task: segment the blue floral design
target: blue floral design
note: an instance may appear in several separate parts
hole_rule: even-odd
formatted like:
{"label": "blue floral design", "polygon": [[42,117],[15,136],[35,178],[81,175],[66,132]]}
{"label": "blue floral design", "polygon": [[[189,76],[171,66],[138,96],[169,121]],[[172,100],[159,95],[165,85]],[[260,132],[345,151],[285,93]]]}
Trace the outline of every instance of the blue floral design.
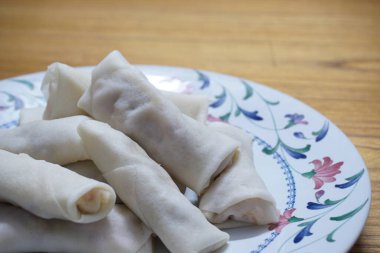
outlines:
{"label": "blue floral design", "polygon": [[[293,159],[307,159],[306,153],[311,149],[311,144],[307,142],[304,146],[298,147],[293,147],[285,143],[281,137],[282,132],[297,125],[307,125],[309,122],[305,120],[305,115],[298,113],[284,114],[288,121],[284,127],[279,128],[273,113],[274,107],[280,105],[279,101],[274,102],[267,99],[257,91],[247,81],[241,80],[244,87],[245,95],[241,96],[242,100],[251,99],[255,99],[255,95],[266,105],[273,124],[273,128],[263,127],[255,123],[255,126],[271,131],[275,131],[277,138],[276,144],[272,146],[268,144],[264,145],[262,150],[265,154],[280,157],[287,165],[288,171],[294,171],[305,178],[314,180],[316,185],[316,190],[315,194],[316,202],[310,201],[306,203],[306,208],[313,211],[322,211],[324,212],[307,218],[293,216],[286,220],[281,226],[285,226],[288,224],[297,224],[301,229],[290,238],[296,244],[300,244],[305,238],[313,236],[313,225],[319,222],[321,218],[325,216],[344,202],[348,198],[358,182],[362,174],[359,173],[351,177],[347,178],[345,183],[335,185],[336,188],[343,189],[354,186],[351,192],[341,199],[336,200],[326,199],[322,202],[321,199],[325,195],[325,191],[319,188],[325,183],[336,180],[333,177],[343,162],[332,164],[327,163],[319,164],[318,160],[313,161],[316,168],[310,172],[300,172],[290,165],[286,157],[287,156]],[[230,106],[228,111],[222,114],[219,118],[224,121],[230,121],[232,116],[237,117],[243,115],[250,120],[251,123],[262,121],[263,119],[258,110],[248,110],[239,104],[226,86],[220,84],[222,91],[209,106],[212,108],[229,108],[224,105],[230,100]],[[293,132],[292,135],[299,140],[320,142],[327,136],[329,129],[329,122],[326,120],[320,130],[311,133],[311,137],[307,137],[302,131]],[[264,243],[259,245],[257,249],[252,251],[252,253],[258,253],[265,249],[278,235],[282,228],[278,228],[278,231],[272,232],[269,238],[265,239]],[[338,218],[330,217],[334,220],[342,220],[347,217],[348,219],[357,213],[363,207],[359,207],[353,211]],[[295,211],[294,205],[295,197],[292,201],[288,201],[288,205],[286,212]],[[332,240],[332,236],[343,224],[342,224],[324,238],[328,241]],[[323,161],[332,161],[326,156]],[[280,251],[288,240],[278,249]],[[259,143],[266,143],[260,139]],[[330,172],[329,167],[334,168]]]}
{"label": "blue floral design", "polygon": [[293,126],[300,124],[308,124],[308,122],[304,120],[304,115],[296,113],[292,114],[286,114],[285,117],[289,119],[289,121],[287,125],[283,128],[287,129]]}
{"label": "blue floral design", "polygon": [[202,72],[198,70],[195,70],[195,71],[198,75],[198,81],[202,82],[202,84],[200,88],[202,90],[208,88],[210,85],[210,80],[208,76]]}

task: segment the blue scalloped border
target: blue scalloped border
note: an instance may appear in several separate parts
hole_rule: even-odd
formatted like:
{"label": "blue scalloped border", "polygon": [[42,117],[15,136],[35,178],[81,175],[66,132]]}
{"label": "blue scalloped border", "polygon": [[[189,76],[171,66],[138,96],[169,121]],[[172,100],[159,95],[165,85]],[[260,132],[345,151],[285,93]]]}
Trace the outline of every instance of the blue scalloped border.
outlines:
{"label": "blue scalloped border", "polygon": [[[275,152],[272,156],[276,161],[285,176],[285,181],[286,179],[288,189],[287,192],[288,192],[287,199],[287,209],[289,209],[293,208],[295,204],[296,192],[296,186],[294,178],[289,165],[282,157],[278,152]],[[280,234],[276,232],[272,232],[269,237],[264,240],[264,242],[258,245],[256,250],[253,250],[249,253],[259,253],[269,246],[270,243],[274,241],[274,239]],[[265,148],[272,148],[269,144],[260,138],[256,136],[254,136],[252,140],[252,141]]]}

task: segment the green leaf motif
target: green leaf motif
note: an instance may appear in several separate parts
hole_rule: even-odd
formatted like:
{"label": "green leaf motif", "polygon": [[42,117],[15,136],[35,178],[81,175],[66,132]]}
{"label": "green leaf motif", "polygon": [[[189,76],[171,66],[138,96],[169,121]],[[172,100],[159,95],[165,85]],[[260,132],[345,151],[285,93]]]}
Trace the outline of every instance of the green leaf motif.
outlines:
{"label": "green leaf motif", "polygon": [[231,114],[231,112],[227,112],[229,113],[223,115],[219,117],[222,121],[228,121],[229,118]]}
{"label": "green leaf motif", "polygon": [[309,151],[311,147],[311,145],[309,144],[302,148],[294,148],[287,145],[283,144],[287,148],[293,151],[301,153],[305,153]]}
{"label": "green leaf motif", "polygon": [[335,239],[334,241],[333,236],[336,230],[333,231],[327,235],[326,240],[329,242],[335,242]]}
{"label": "green leaf motif", "polygon": [[297,125],[293,122],[289,122],[284,128],[285,129],[287,129],[291,127]]}
{"label": "green leaf motif", "polygon": [[35,85],[31,82],[26,80],[20,79],[11,79],[12,81],[26,85],[29,89],[33,90],[34,86]]}
{"label": "green leaf motif", "polygon": [[350,177],[344,179],[347,181],[355,180],[357,178],[361,177],[364,173],[364,169],[362,170],[358,173]]}
{"label": "green leaf motif", "polygon": [[334,205],[342,201],[343,199],[344,201],[344,198],[339,200],[334,200],[326,199],[324,202],[325,205]]}
{"label": "green leaf motif", "polygon": [[281,102],[277,101],[271,101],[264,99],[265,102],[270,105],[274,106],[279,104]]}
{"label": "green leaf motif", "polygon": [[239,108],[237,108],[234,114],[235,117],[238,117],[240,115],[241,111]]}
{"label": "green leaf motif", "polygon": [[304,220],[304,218],[299,218],[295,216],[293,216],[289,219],[288,220],[289,223],[295,222],[298,222]]}
{"label": "green leaf motif", "polygon": [[280,141],[278,141],[276,145],[275,146],[275,147],[271,148],[269,147],[265,147],[263,150],[262,148],[262,152],[263,152],[268,155],[270,155],[274,154],[277,150],[280,144]]}
{"label": "green leaf motif", "polygon": [[305,173],[300,174],[303,176],[310,179],[317,173],[313,170],[310,171]]}
{"label": "green leaf motif", "polygon": [[242,80],[242,82],[245,88],[245,97],[244,95],[243,100],[247,100],[249,98],[253,95],[253,89],[251,85],[246,82],[247,81]]}
{"label": "green leaf motif", "polygon": [[223,89],[223,90],[221,94],[215,96],[216,99],[220,99],[226,96],[226,90],[224,86]]}
{"label": "green leaf motif", "polygon": [[314,136],[318,136],[322,130],[323,129],[321,129],[317,131],[313,131],[311,134]]}
{"label": "green leaf motif", "polygon": [[341,221],[352,217],[356,214],[365,206],[368,201],[368,197],[367,200],[361,205],[355,209],[347,213],[340,216],[338,216],[330,217],[330,220],[337,221]]}
{"label": "green leaf motif", "polygon": [[300,224],[297,225],[300,227],[304,227],[310,225],[312,223],[316,222],[318,219],[310,221],[307,222],[304,222]]}

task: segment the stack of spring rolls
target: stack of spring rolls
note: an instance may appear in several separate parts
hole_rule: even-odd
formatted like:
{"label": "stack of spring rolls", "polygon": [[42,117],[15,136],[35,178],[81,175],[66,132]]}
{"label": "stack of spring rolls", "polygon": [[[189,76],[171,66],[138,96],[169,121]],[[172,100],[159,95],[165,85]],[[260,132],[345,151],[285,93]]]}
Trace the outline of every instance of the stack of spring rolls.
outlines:
{"label": "stack of spring rolls", "polygon": [[[0,130],[0,252],[153,252],[152,235],[156,235],[171,252],[187,253],[212,252],[228,243],[229,235],[219,228],[253,224],[262,225],[276,222],[279,216],[274,200],[254,168],[250,136],[240,129],[224,123],[206,123],[208,102],[207,96],[178,94],[157,90],[139,70],[133,66],[117,51],[113,51],[90,72],[73,68],[59,62],[50,65],[42,83],[42,90],[47,100],[46,109],[24,109],[20,115],[20,127]],[[198,196],[198,206],[193,205],[183,194],[183,187],[193,190]]]}

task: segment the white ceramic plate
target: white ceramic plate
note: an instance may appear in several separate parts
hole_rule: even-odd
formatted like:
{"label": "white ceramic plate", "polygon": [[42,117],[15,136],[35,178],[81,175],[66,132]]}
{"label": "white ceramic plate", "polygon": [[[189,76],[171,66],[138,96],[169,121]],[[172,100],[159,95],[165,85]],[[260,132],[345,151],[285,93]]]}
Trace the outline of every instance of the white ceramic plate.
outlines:
{"label": "white ceramic plate", "polygon": [[[240,127],[251,133],[256,167],[270,191],[274,195],[281,213],[280,222],[269,226],[234,229],[227,230],[231,237],[230,244],[219,252],[240,252],[252,253],[267,252],[347,252],[358,237],[365,223],[370,205],[370,181],[364,162],[355,148],[345,135],[331,122],[313,109],[291,97],[262,85],[235,77],[211,72],[180,68],[156,66],[138,66],[159,89],[190,93],[203,93],[209,95],[209,120],[223,120]],[[18,125],[19,111],[24,107],[44,106],[45,102],[39,89],[44,73],[40,72],[0,81],[0,128],[9,128]]]}

